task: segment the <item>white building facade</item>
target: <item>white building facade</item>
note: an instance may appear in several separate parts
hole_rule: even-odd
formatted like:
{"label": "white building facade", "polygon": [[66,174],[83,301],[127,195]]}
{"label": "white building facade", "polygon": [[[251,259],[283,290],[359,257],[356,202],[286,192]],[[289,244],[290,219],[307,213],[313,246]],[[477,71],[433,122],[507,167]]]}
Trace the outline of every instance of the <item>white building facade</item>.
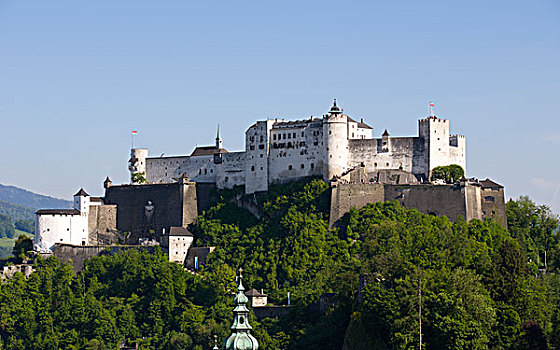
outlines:
{"label": "white building facade", "polygon": [[311,176],[322,176],[327,182],[361,166],[367,174],[387,170],[399,170],[413,174],[421,182],[427,180],[436,166],[458,164],[466,170],[466,138],[461,135],[450,135],[449,121],[432,116],[419,120],[419,134],[414,137],[391,137],[387,131],[379,138],[372,138],[372,128],[362,119],[358,122],[343,113],[335,101],[329,112],[320,118],[314,117],[305,120],[289,121],[277,118],[258,121],[247,129],[245,136],[245,150],[240,152],[229,152],[223,148],[219,130],[214,146],[198,147],[189,156],[159,157],[148,157],[147,149],[132,149],[129,164],[131,176],[142,171],[149,183],[167,183],[186,174],[193,182],[215,183],[220,189],[243,185],[247,194],[267,191],[270,184],[287,182]]}
{"label": "white building facade", "polygon": [[52,253],[55,243],[65,243],[75,245],[88,245],[88,221],[90,202],[90,196],[82,189],[74,195],[73,209],[44,209],[36,211],[36,218],[34,244],[34,250],[43,253]]}

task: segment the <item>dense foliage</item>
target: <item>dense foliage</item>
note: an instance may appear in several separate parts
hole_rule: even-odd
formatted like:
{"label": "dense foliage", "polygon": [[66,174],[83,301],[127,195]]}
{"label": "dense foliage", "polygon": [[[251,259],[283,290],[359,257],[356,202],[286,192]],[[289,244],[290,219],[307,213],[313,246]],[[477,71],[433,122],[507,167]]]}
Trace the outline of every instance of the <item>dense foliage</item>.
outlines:
{"label": "dense foliage", "polygon": [[33,221],[35,217],[35,210],[29,207],[22,206],[0,200],[0,214],[4,214],[10,216],[13,221],[22,220],[26,220]]}
{"label": "dense foliage", "polygon": [[11,217],[7,215],[3,214],[0,214],[0,238],[13,238],[15,234],[15,229],[14,224]]}
{"label": "dense foliage", "polygon": [[[217,246],[205,265],[196,274],[188,273],[159,253],[128,251],[119,255],[97,257],[88,261],[84,270],[77,275],[54,258],[37,260],[37,270],[27,281],[20,275],[0,287],[0,344],[6,349],[113,348],[124,341],[139,343],[141,348],[186,349],[210,349],[212,334],[224,339],[229,334],[236,267],[243,266],[246,287],[266,290],[272,303],[284,305],[290,292],[292,305],[288,316],[278,319],[250,320],[262,350],[305,349],[343,349],[348,350],[417,348],[419,340],[419,305],[422,309],[422,340],[424,347],[435,349],[560,349],[560,298],[558,218],[545,207],[536,205],[526,198],[507,203],[509,231],[492,221],[457,220],[454,224],[444,217],[435,217],[401,207],[398,203],[377,203],[350,212],[341,221],[341,227],[333,231],[328,225],[329,186],[320,179],[276,187],[252,204],[262,209],[260,219],[231,203],[237,194],[236,190],[224,192],[218,204],[199,217],[193,230],[197,245]],[[544,261],[545,249],[547,253],[546,271]]]}
{"label": "dense foliage", "polygon": [[449,184],[455,183],[458,180],[464,177],[465,173],[463,168],[459,165],[455,164],[444,166],[439,166],[435,167],[432,171],[432,175],[431,180],[442,180]]}

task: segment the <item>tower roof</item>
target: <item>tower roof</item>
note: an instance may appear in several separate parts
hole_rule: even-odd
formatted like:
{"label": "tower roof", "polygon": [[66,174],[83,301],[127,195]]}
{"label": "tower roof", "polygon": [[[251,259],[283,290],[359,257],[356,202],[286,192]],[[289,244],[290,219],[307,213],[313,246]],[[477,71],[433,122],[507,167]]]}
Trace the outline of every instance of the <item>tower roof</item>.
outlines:
{"label": "tower roof", "polygon": [[249,315],[249,311],[246,306],[248,299],[244,293],[245,289],[242,284],[242,270],[240,267],[238,291],[234,300],[236,306],[233,311],[234,313],[234,320],[231,327],[232,333],[225,342],[223,349],[226,350],[257,350],[259,345],[257,340],[251,335],[250,331],[252,328],[249,323],[248,317]]}
{"label": "tower roof", "polygon": [[218,124],[217,129],[217,134],[216,138],[217,140],[221,139],[220,128],[220,124]]}
{"label": "tower roof", "polygon": [[337,102],[335,98],[333,104],[329,112],[331,114],[342,114],[342,110],[337,106]]}
{"label": "tower roof", "polygon": [[89,196],[89,193],[88,195],[82,187],[74,196]]}
{"label": "tower roof", "polygon": [[112,182],[108,176],[107,176],[104,182],[105,183],[112,183]]}
{"label": "tower roof", "polygon": [[384,132],[382,135],[383,136],[390,136],[386,128]]}

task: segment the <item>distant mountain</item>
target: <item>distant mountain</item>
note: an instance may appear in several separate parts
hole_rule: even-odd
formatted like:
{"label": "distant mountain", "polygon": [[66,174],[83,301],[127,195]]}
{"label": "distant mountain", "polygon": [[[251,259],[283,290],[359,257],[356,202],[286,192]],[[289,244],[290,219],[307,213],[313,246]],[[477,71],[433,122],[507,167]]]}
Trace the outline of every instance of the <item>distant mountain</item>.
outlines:
{"label": "distant mountain", "polygon": [[72,203],[68,201],[48,196],[36,194],[27,190],[12,186],[0,185],[0,201],[6,202],[20,206],[31,208],[35,210],[47,208],[70,208]]}
{"label": "distant mountain", "polygon": [[14,222],[18,220],[27,220],[34,221],[35,217],[35,209],[33,208],[22,206],[4,201],[0,199],[0,214],[5,214],[10,216]]}

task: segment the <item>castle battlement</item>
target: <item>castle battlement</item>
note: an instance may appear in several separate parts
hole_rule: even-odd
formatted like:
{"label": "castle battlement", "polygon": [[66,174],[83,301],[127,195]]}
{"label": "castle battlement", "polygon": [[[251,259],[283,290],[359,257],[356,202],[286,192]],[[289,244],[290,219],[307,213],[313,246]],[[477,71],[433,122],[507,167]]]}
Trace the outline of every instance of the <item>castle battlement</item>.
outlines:
{"label": "castle battlement", "polygon": [[414,175],[420,183],[427,181],[433,168],[442,165],[457,164],[465,168],[466,162],[466,138],[462,135],[449,135],[450,122],[432,115],[419,121],[418,136],[410,137],[392,137],[386,131],[381,138],[373,138],[373,128],[362,119],[358,121],[343,113],[335,101],[329,112],[323,116],[291,121],[279,118],[257,121],[245,131],[245,151],[230,152],[221,146],[222,141],[218,131],[215,146],[197,147],[189,156],[149,157],[146,149],[132,149],[129,164],[130,174],[144,173],[148,183],[170,183],[184,174],[196,183],[214,183],[219,188],[231,188],[238,185],[245,186],[246,193],[267,191],[269,184],[289,182],[311,176],[321,176],[327,181],[337,177],[358,166],[363,167],[366,174],[373,174],[383,170],[400,170]]}

